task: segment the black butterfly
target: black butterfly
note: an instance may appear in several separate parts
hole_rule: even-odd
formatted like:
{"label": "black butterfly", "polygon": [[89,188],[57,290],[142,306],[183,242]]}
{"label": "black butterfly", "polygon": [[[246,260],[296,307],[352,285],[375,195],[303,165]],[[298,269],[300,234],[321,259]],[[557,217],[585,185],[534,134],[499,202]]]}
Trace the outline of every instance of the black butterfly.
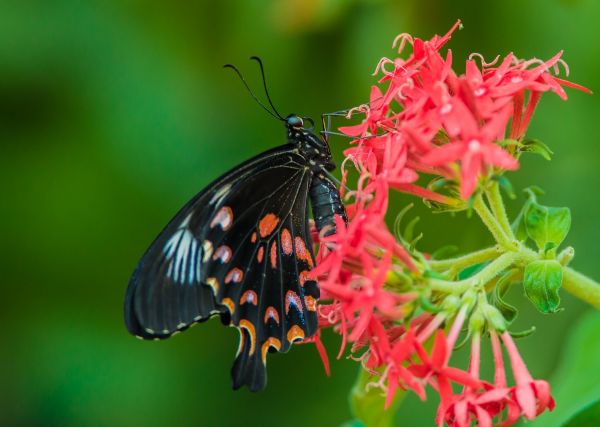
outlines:
{"label": "black butterfly", "polygon": [[266,352],[287,352],[293,342],[313,336],[317,330],[316,306],[319,295],[318,284],[307,276],[314,264],[314,255],[308,227],[308,206],[309,198],[317,229],[326,235],[336,233],[334,215],[347,219],[337,188],[328,172],[335,168],[327,142],[304,127],[304,119],[293,114],[283,118],[274,107],[267,93],[270,105],[286,126],[288,143],[265,152],[239,165],[210,184],[183,207],[158,236],[141,259],[130,281],[125,300],[125,323],[131,333],[143,339],[163,339],[218,314],[224,324],[236,327],[240,332],[240,343],[232,369],[233,389],[246,385],[254,392],[266,386]]}

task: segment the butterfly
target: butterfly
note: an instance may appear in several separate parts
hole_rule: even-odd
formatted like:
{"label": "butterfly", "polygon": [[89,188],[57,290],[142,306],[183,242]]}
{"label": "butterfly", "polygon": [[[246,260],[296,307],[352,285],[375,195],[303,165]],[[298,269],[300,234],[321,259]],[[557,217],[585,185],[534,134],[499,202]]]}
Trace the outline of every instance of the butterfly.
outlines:
{"label": "butterfly", "polygon": [[[317,330],[317,305],[319,290],[317,282],[308,275],[315,263],[312,240],[309,230],[309,201],[317,230],[325,236],[336,232],[335,215],[347,219],[338,189],[330,173],[335,167],[327,141],[312,132],[312,126],[305,127],[305,119],[293,113],[284,118],[275,109],[265,88],[269,102],[276,114],[271,113],[253,94],[237,69],[229,65],[237,72],[251,94],[263,108],[284,122],[287,133],[287,143],[267,151],[237,166],[214,181],[189,201],[166,226],[143,255],[130,280],[125,299],[125,324],[130,333],[143,339],[163,339],[216,315],[220,316],[222,323],[237,328],[240,334],[240,341],[231,372],[234,390],[246,385],[252,391],[262,390],[266,384],[266,365],[268,352],[287,352],[293,343],[313,336]],[[264,77],[263,63],[258,60]]]}

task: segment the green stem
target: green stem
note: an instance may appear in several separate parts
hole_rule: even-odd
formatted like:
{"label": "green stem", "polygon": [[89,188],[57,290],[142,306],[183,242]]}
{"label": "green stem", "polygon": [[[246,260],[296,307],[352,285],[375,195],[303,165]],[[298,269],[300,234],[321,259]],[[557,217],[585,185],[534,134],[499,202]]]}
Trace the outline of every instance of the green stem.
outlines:
{"label": "green stem", "polygon": [[562,288],[573,295],[582,300],[597,308],[600,308],[600,283],[599,283],[584,275],[566,266],[563,270],[563,279]]}
{"label": "green stem", "polygon": [[428,263],[431,268],[437,271],[443,271],[451,268],[453,271],[460,271],[465,268],[494,258],[502,252],[498,246],[492,246],[494,247],[487,248],[459,257],[440,260],[429,260]]}
{"label": "green stem", "polygon": [[456,281],[450,281],[432,278],[428,280],[428,284],[432,290],[454,294],[461,294],[470,288],[476,286],[484,285],[494,278],[503,271],[512,265],[519,262],[523,256],[518,252],[507,252],[500,256],[475,275],[467,279]]}
{"label": "green stem", "polygon": [[502,229],[507,236],[511,239],[515,238],[507,215],[502,196],[500,192],[500,187],[498,183],[494,181],[489,187],[486,192],[486,193],[492,212],[498,221]]}
{"label": "green stem", "polygon": [[503,230],[499,222],[486,205],[481,195],[477,195],[472,206],[490,232],[493,236],[497,243],[506,248],[514,251],[513,243],[512,245],[513,239],[509,238]]}

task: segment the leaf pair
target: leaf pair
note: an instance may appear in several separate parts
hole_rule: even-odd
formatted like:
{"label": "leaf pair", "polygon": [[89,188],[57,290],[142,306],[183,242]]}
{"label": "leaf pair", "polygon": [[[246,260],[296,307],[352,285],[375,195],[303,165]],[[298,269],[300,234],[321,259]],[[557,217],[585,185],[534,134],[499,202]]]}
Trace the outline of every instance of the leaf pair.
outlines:
{"label": "leaf pair", "polygon": [[533,261],[525,267],[523,282],[526,296],[541,313],[553,313],[557,311],[560,302],[559,291],[562,284],[563,270],[561,265],[556,259],[556,250],[564,240],[571,226],[571,214],[569,208],[563,207],[549,207],[538,204],[536,196],[544,193],[537,188],[526,189],[529,197],[513,226],[516,235],[519,240],[524,241],[529,238],[535,242],[540,252],[545,259]]}

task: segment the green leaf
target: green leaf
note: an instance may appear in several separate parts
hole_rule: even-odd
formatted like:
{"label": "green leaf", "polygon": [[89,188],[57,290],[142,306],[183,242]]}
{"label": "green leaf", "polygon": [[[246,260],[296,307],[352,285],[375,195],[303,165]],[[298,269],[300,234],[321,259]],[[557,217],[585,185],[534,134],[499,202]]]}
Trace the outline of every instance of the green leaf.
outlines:
{"label": "green leaf", "polygon": [[520,152],[528,152],[540,155],[545,159],[549,161],[552,158],[553,152],[546,144],[541,141],[537,139],[526,139],[521,142],[519,149]]}
{"label": "green leaf", "polygon": [[565,207],[560,208],[554,207],[548,207],[538,204],[534,197],[532,198],[524,214],[524,220],[526,227],[528,236],[535,241],[540,250],[546,249],[546,245],[550,243],[554,244],[554,247],[558,247],[562,242],[568,233],[571,223],[571,216],[570,209]]}
{"label": "green leaf", "polygon": [[600,341],[597,336],[600,329],[600,311],[590,311],[583,316],[571,327],[568,339],[564,346],[558,368],[550,381],[552,388],[552,393],[557,403],[555,410],[527,423],[527,427],[595,427],[600,426],[600,418],[597,406],[600,399],[600,382],[597,374],[590,374],[598,372],[598,362],[600,358]]}
{"label": "green leaf", "polygon": [[525,220],[525,214],[531,204],[536,201],[536,196],[540,196],[544,194],[544,191],[540,188],[536,186],[532,186],[525,189],[524,191],[528,196],[528,198],[521,209],[518,215],[514,221],[511,225],[511,227],[515,236],[519,241],[524,242],[528,239],[527,231]]}
{"label": "green leaf", "polygon": [[532,262],[526,266],[524,274],[524,279],[523,283],[526,296],[540,312],[547,314],[557,312],[560,301],[559,290],[562,284],[562,279],[563,275],[562,266],[556,260],[540,260]]}
{"label": "green leaf", "polygon": [[388,427],[392,426],[397,409],[408,392],[399,388],[389,408],[385,410],[385,403],[386,397],[382,390],[378,388],[370,388],[367,392],[367,385],[376,378],[360,367],[359,374],[350,394],[350,404],[352,413],[356,420],[364,424],[365,427]]}
{"label": "green leaf", "polygon": [[597,427],[600,423],[600,399],[595,402],[591,404],[586,407],[581,411],[572,417],[563,427]]}
{"label": "green leaf", "polygon": [[513,306],[504,301],[503,297],[510,288],[514,281],[513,277],[518,270],[514,269],[503,274],[503,275],[498,281],[491,296],[490,301],[501,313],[505,319],[509,324],[518,316],[518,310]]}

